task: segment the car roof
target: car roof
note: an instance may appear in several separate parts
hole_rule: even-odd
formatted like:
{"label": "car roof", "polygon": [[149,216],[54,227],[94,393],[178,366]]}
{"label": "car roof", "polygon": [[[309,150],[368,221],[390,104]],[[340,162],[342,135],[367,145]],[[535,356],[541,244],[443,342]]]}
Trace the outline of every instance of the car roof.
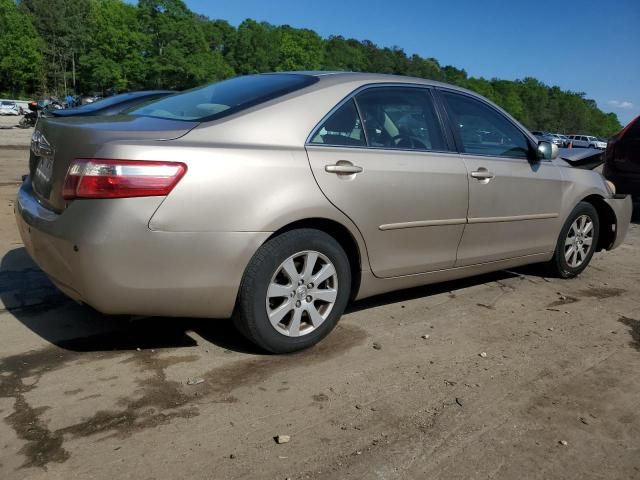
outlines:
{"label": "car roof", "polygon": [[290,72],[277,72],[279,73],[298,74],[316,77],[320,83],[344,83],[356,81],[360,81],[368,83],[403,83],[445,87],[467,92],[469,90],[449,84],[428,79],[407,76],[387,74],[360,72],[332,71],[292,71]]}

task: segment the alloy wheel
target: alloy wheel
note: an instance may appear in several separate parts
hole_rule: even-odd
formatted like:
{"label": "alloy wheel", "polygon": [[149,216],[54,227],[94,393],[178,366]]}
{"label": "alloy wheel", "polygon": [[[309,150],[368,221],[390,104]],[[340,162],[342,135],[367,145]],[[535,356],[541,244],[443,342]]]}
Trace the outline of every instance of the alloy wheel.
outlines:
{"label": "alloy wheel", "polygon": [[569,267],[574,268],[580,267],[584,262],[593,247],[593,243],[594,227],[592,219],[586,215],[582,215],[574,220],[567,234],[565,242],[565,259]]}
{"label": "alloy wheel", "polygon": [[299,337],[310,333],[317,329],[328,317],[336,301],[338,294],[338,277],[336,269],[330,260],[320,252],[314,251],[302,251],[287,258],[276,270],[268,286],[266,297],[266,310],[271,325],[281,334],[292,337]]}

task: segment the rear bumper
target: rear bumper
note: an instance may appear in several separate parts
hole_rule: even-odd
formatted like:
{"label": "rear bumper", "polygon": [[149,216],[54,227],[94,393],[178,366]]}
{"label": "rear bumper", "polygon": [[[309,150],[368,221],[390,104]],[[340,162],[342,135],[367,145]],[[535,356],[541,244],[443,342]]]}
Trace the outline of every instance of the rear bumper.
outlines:
{"label": "rear bumper", "polygon": [[616,236],[612,246],[609,248],[610,250],[616,248],[621,245],[625,238],[628,231],[632,215],[633,205],[631,196],[627,195],[617,195],[613,197],[605,199],[605,201],[612,209],[616,217]]}
{"label": "rear bumper", "polygon": [[243,272],[254,252],[269,236],[269,232],[173,232],[151,231],[147,223],[164,199],[160,197],[102,200],[76,200],[60,215],[44,208],[36,201],[28,180],[19,190],[15,211],[18,228],[28,253],[38,265],[65,294],[104,313],[119,314],[213,317],[227,317],[231,315]]}

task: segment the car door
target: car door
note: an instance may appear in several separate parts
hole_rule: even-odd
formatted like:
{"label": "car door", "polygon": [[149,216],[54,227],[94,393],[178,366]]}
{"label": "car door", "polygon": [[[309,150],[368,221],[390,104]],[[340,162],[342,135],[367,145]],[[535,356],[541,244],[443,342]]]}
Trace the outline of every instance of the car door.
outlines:
{"label": "car door", "polygon": [[562,179],[558,168],[550,161],[530,160],[536,151],[535,146],[517,125],[496,108],[474,96],[459,92],[443,90],[441,94],[460,152],[469,174],[469,197],[468,222],[458,250],[456,266],[464,266],[553,251],[559,226]]}
{"label": "car door", "polygon": [[468,205],[468,183],[465,165],[460,156],[449,148],[429,88],[394,86],[370,86],[337,106],[311,135],[306,147],[314,176],[326,197],[355,223],[363,235],[367,248],[371,269],[377,277],[390,277],[420,273],[453,267],[456,260],[456,252],[465,224]]}

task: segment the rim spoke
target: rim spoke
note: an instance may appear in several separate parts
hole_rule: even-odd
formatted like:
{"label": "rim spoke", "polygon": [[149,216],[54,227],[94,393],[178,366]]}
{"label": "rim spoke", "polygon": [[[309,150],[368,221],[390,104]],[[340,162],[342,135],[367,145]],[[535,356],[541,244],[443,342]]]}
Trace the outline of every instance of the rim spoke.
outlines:
{"label": "rim spoke", "polygon": [[268,313],[269,319],[273,326],[278,325],[288,312],[290,312],[292,308],[292,300],[287,300],[281,305]]}
{"label": "rim spoke", "polygon": [[282,285],[275,283],[270,283],[267,294],[268,298],[281,297],[289,297],[292,290],[292,285]]}
{"label": "rim spoke", "polygon": [[574,248],[570,257],[570,266],[575,267],[577,266],[577,250],[578,249]]}
{"label": "rim spoke", "polygon": [[317,328],[324,320],[324,319],[317,310],[315,306],[312,304],[308,304],[307,308],[306,306],[306,311],[308,312],[309,316],[310,319],[314,328]]}
{"label": "rim spoke", "polygon": [[293,258],[289,258],[283,263],[282,267],[289,278],[292,284],[297,284],[300,278],[300,275],[293,261]]}
{"label": "rim spoke", "polygon": [[571,257],[574,252],[575,248],[572,243],[569,249],[566,250],[565,255],[565,259],[568,261],[566,262],[570,262]]}
{"label": "rim spoke", "polygon": [[289,336],[299,336],[300,332],[300,328],[302,312],[302,309],[299,308],[294,310],[291,322],[289,326]]}
{"label": "rim spoke", "polygon": [[583,230],[583,234],[587,234],[592,231],[593,223],[594,222],[588,221],[584,227]]}
{"label": "rim spoke", "polygon": [[579,229],[576,220],[576,222],[573,223],[569,232],[573,234],[571,236],[572,238],[578,235]]}
{"label": "rim spoke", "polygon": [[311,292],[314,299],[320,300],[329,303],[334,303],[337,297],[337,290],[333,289],[318,289]]}
{"label": "rim spoke", "polygon": [[592,237],[585,237],[583,241],[585,243],[583,244],[589,246],[591,245],[593,240]]}
{"label": "rim spoke", "polygon": [[332,264],[325,264],[317,274],[312,279],[313,283],[317,286],[321,284],[336,273],[335,269]]}
{"label": "rim spoke", "polygon": [[317,252],[309,252],[305,257],[305,262],[304,269],[302,274],[302,278],[305,283],[309,283],[311,279],[314,268],[317,262],[318,256]]}
{"label": "rim spoke", "polygon": [[574,240],[574,236],[567,236],[565,243],[565,246],[573,245]]}

